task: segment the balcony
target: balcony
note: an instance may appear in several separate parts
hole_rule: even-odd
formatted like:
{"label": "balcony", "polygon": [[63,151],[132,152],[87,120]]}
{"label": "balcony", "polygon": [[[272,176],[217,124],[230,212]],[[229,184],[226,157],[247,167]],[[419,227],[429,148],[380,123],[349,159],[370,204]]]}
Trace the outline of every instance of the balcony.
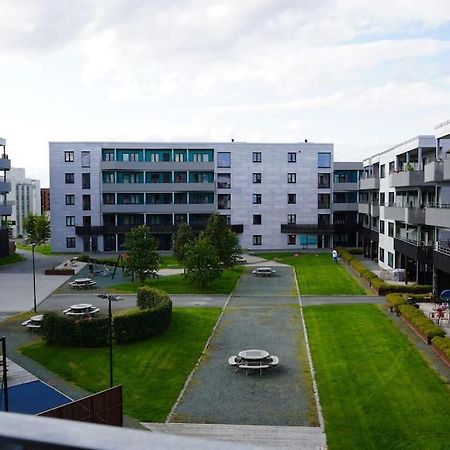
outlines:
{"label": "balcony", "polygon": [[358,184],[357,182],[349,183],[341,183],[335,182],[334,185],[334,192],[347,191],[357,191],[358,189]]}
{"label": "balcony", "polygon": [[431,263],[433,258],[432,254],[433,250],[433,246],[424,242],[411,239],[397,235],[394,239],[394,250],[408,257],[420,262],[427,263]]}
{"label": "balcony", "polygon": [[359,183],[359,189],[362,190],[379,190],[380,184],[380,179],[377,177],[361,177]]}
{"label": "balcony", "polygon": [[215,190],[215,183],[102,183],[102,192],[109,193],[148,192],[188,192],[186,191],[195,192],[203,191],[214,192]]}
{"label": "balcony", "polygon": [[11,168],[11,162],[8,158],[7,155],[3,156],[4,155],[0,155],[0,170],[10,170]]}
{"label": "balcony", "polygon": [[335,223],[334,226],[334,230],[337,234],[338,233],[359,232],[363,230],[361,224],[357,223]]}
{"label": "balcony", "polygon": [[426,183],[437,182],[441,182],[443,179],[444,165],[444,161],[439,161],[435,160],[425,165],[424,172],[424,182]]}
{"label": "balcony", "polygon": [[316,224],[281,224],[281,233],[297,234],[298,233],[330,233],[334,232],[334,225],[330,224],[326,225]]}
{"label": "balcony", "polygon": [[0,216],[8,216],[12,215],[12,203],[13,202],[9,201],[5,204],[7,205],[0,205]]}
{"label": "balcony", "polygon": [[1,179],[0,177],[0,193],[9,193],[11,190],[11,183],[8,181],[3,181],[2,177]]}
{"label": "balcony", "polygon": [[430,203],[430,205],[426,207],[425,211],[425,224],[431,226],[441,227],[446,228],[450,228],[450,204],[440,204]]}
{"label": "balcony", "polygon": [[379,217],[379,205],[374,203],[373,202],[370,206],[370,214],[374,217]]}
{"label": "balcony", "polygon": [[392,172],[389,176],[389,186],[395,188],[404,187],[402,188],[411,187],[416,187],[425,185],[424,178],[424,171],[416,171],[412,170],[410,171]]}
{"label": "balcony", "polygon": [[358,212],[361,214],[369,214],[369,204],[367,203],[359,203],[358,206]]}
{"label": "balcony", "polygon": [[180,162],[170,161],[166,162],[134,161],[101,161],[100,166],[101,170],[135,170],[158,171],[214,171],[214,161],[184,162]]}
{"label": "balcony", "polygon": [[443,175],[443,179],[446,181],[450,181],[450,158],[448,158],[444,160],[444,166]]}
{"label": "balcony", "polygon": [[103,204],[101,207],[101,213],[180,213],[210,213],[215,212],[216,208],[214,203],[198,204],[192,204],[186,203],[180,204],[168,203],[170,204],[159,203],[157,204]]}
{"label": "balcony", "polygon": [[337,212],[348,211],[357,211],[359,210],[358,205],[359,204],[355,202],[353,203],[333,203],[333,211]]}
{"label": "balcony", "polygon": [[448,245],[444,245],[436,241],[433,251],[433,266],[437,269],[442,271],[450,275],[450,248]]}
{"label": "balcony", "polygon": [[384,207],[384,218],[387,220],[392,220],[407,223],[412,225],[416,225],[425,224],[425,209],[422,208],[408,207],[402,205],[390,204]]}

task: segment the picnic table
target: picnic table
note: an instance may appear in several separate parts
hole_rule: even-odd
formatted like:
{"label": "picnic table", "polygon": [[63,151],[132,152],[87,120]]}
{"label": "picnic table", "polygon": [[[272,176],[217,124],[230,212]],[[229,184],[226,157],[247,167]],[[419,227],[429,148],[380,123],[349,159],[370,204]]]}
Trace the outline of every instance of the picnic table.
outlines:
{"label": "picnic table", "polygon": [[256,276],[265,277],[270,277],[276,274],[276,271],[269,267],[259,267],[252,271],[252,273]]}
{"label": "picnic table", "polygon": [[95,287],[97,283],[90,278],[79,278],[69,283],[70,286],[75,289],[82,289],[91,288]]}
{"label": "picnic table", "polygon": [[45,317],[41,314],[39,315],[37,315],[33,316],[29,319],[22,322],[22,326],[24,326],[30,329],[40,329],[42,325],[43,317]]}
{"label": "picnic table", "polygon": [[94,315],[100,311],[100,308],[94,306],[90,304],[76,304],[74,305],[73,305],[69,308],[63,311],[63,313],[69,316],[78,317],[82,317]]}
{"label": "picnic table", "polygon": [[278,365],[279,361],[278,357],[274,356],[270,356],[269,352],[262,350],[251,349],[249,350],[245,350],[238,353],[238,356],[231,356],[229,359],[229,364],[235,367],[235,373],[240,369],[245,369],[246,373],[246,377],[250,371],[255,370],[259,370],[261,377],[262,375],[262,371]]}

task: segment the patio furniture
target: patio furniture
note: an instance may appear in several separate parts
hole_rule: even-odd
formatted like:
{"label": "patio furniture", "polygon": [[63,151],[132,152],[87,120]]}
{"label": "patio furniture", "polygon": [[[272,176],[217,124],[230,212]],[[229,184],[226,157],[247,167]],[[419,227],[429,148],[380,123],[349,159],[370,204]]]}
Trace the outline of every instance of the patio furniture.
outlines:
{"label": "patio furniture", "polygon": [[271,356],[270,359],[271,357],[270,366],[272,367],[276,367],[279,363],[279,358],[276,356]]}
{"label": "patio furniture", "polygon": [[262,361],[247,361],[243,364],[239,364],[238,367],[240,369],[245,369],[246,371],[246,376],[248,376],[248,371],[251,370],[259,370],[260,374],[261,377],[263,369],[267,369],[270,368],[270,365],[261,360]]}
{"label": "patio furniture", "polygon": [[43,317],[45,316],[41,315],[37,315],[33,316],[29,319],[24,321],[21,325],[26,327],[29,329],[40,329],[42,325]]}
{"label": "patio furniture", "polygon": [[276,367],[279,363],[279,358],[276,356],[270,356],[268,352],[264,350],[250,349],[239,352],[237,357],[234,355],[229,358],[228,362],[231,367],[236,367],[235,372],[236,372],[240,369],[245,369],[247,377],[249,371],[256,370],[260,371],[260,376],[262,376],[263,370],[268,369],[272,367]]}
{"label": "patio furniture", "polygon": [[266,277],[270,277],[276,274],[276,271],[269,267],[259,267],[252,271],[252,272],[255,276]]}
{"label": "patio furniture", "polygon": [[76,279],[73,281],[68,284],[73,288],[78,289],[93,288],[97,283],[89,278],[79,278],[81,279]]}
{"label": "patio furniture", "polygon": [[229,359],[228,361],[229,365],[234,367],[238,365],[240,360],[236,355],[232,355]]}
{"label": "patio furniture", "polygon": [[85,317],[93,315],[99,312],[100,310],[101,309],[90,304],[76,304],[65,310],[62,312],[68,316],[77,317]]}
{"label": "patio furniture", "polygon": [[250,350],[246,350],[239,352],[238,356],[243,359],[246,360],[250,360],[255,361],[262,360],[268,357],[269,357],[269,353],[267,351],[263,350],[249,349]]}

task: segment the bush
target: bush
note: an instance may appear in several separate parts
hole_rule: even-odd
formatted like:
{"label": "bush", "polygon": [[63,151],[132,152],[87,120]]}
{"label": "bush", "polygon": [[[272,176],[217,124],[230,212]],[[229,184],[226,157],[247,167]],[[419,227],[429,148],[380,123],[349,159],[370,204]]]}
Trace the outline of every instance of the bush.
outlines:
{"label": "bush", "polygon": [[406,297],[404,295],[397,293],[391,293],[386,296],[386,301],[388,305],[391,310],[403,304],[407,303]]}
{"label": "bush", "polygon": [[348,248],[347,251],[352,255],[362,255],[363,253],[363,249],[361,248]]}
{"label": "bush", "polygon": [[[94,264],[113,266],[117,265],[117,258],[92,258],[88,255],[83,254],[79,256],[78,257],[78,261],[83,262],[87,262],[85,263],[91,262]],[[118,265],[118,267],[122,267],[122,261],[120,261]]]}
{"label": "bush", "polygon": [[398,307],[402,316],[406,319],[420,331],[424,335],[428,338],[428,343],[431,343],[431,339],[437,336],[442,337],[446,336],[444,330],[435,324],[428,318],[424,315],[422,311],[410,305],[404,304]]}
{"label": "bush", "polygon": [[117,344],[124,344],[146,339],[152,336],[160,334],[167,330],[170,326],[172,313],[172,303],[169,298],[161,300],[154,308],[147,309],[128,315],[118,316],[114,318],[114,332]]}
{"label": "bush", "polygon": [[443,353],[450,359],[450,338],[448,337],[443,337],[437,336],[432,339],[432,344]]}
{"label": "bush", "polygon": [[49,343],[58,345],[80,347],[97,347],[107,345],[109,334],[109,321],[107,317],[103,317],[82,319],[75,319],[52,312],[44,314],[42,329],[44,339]]}
{"label": "bush", "polygon": [[147,309],[156,307],[160,302],[170,300],[169,296],[166,292],[159,289],[146,286],[138,288],[137,295],[137,306],[141,309]]}

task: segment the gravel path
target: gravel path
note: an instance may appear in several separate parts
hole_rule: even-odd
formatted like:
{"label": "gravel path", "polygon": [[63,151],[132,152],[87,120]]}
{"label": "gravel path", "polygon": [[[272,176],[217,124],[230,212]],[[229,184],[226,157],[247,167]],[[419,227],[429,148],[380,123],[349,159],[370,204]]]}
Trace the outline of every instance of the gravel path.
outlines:
{"label": "gravel path", "polygon": [[[289,267],[277,267],[277,277],[265,278],[255,278],[248,269],[236,289],[212,338],[207,351],[175,410],[171,419],[175,422],[268,425],[317,426],[318,422],[300,319],[300,311],[296,294],[293,270]],[[253,372],[247,376],[243,371],[235,373],[233,368],[228,366],[228,357],[248,348],[261,348],[281,358],[279,367],[271,369],[262,375]]]}

